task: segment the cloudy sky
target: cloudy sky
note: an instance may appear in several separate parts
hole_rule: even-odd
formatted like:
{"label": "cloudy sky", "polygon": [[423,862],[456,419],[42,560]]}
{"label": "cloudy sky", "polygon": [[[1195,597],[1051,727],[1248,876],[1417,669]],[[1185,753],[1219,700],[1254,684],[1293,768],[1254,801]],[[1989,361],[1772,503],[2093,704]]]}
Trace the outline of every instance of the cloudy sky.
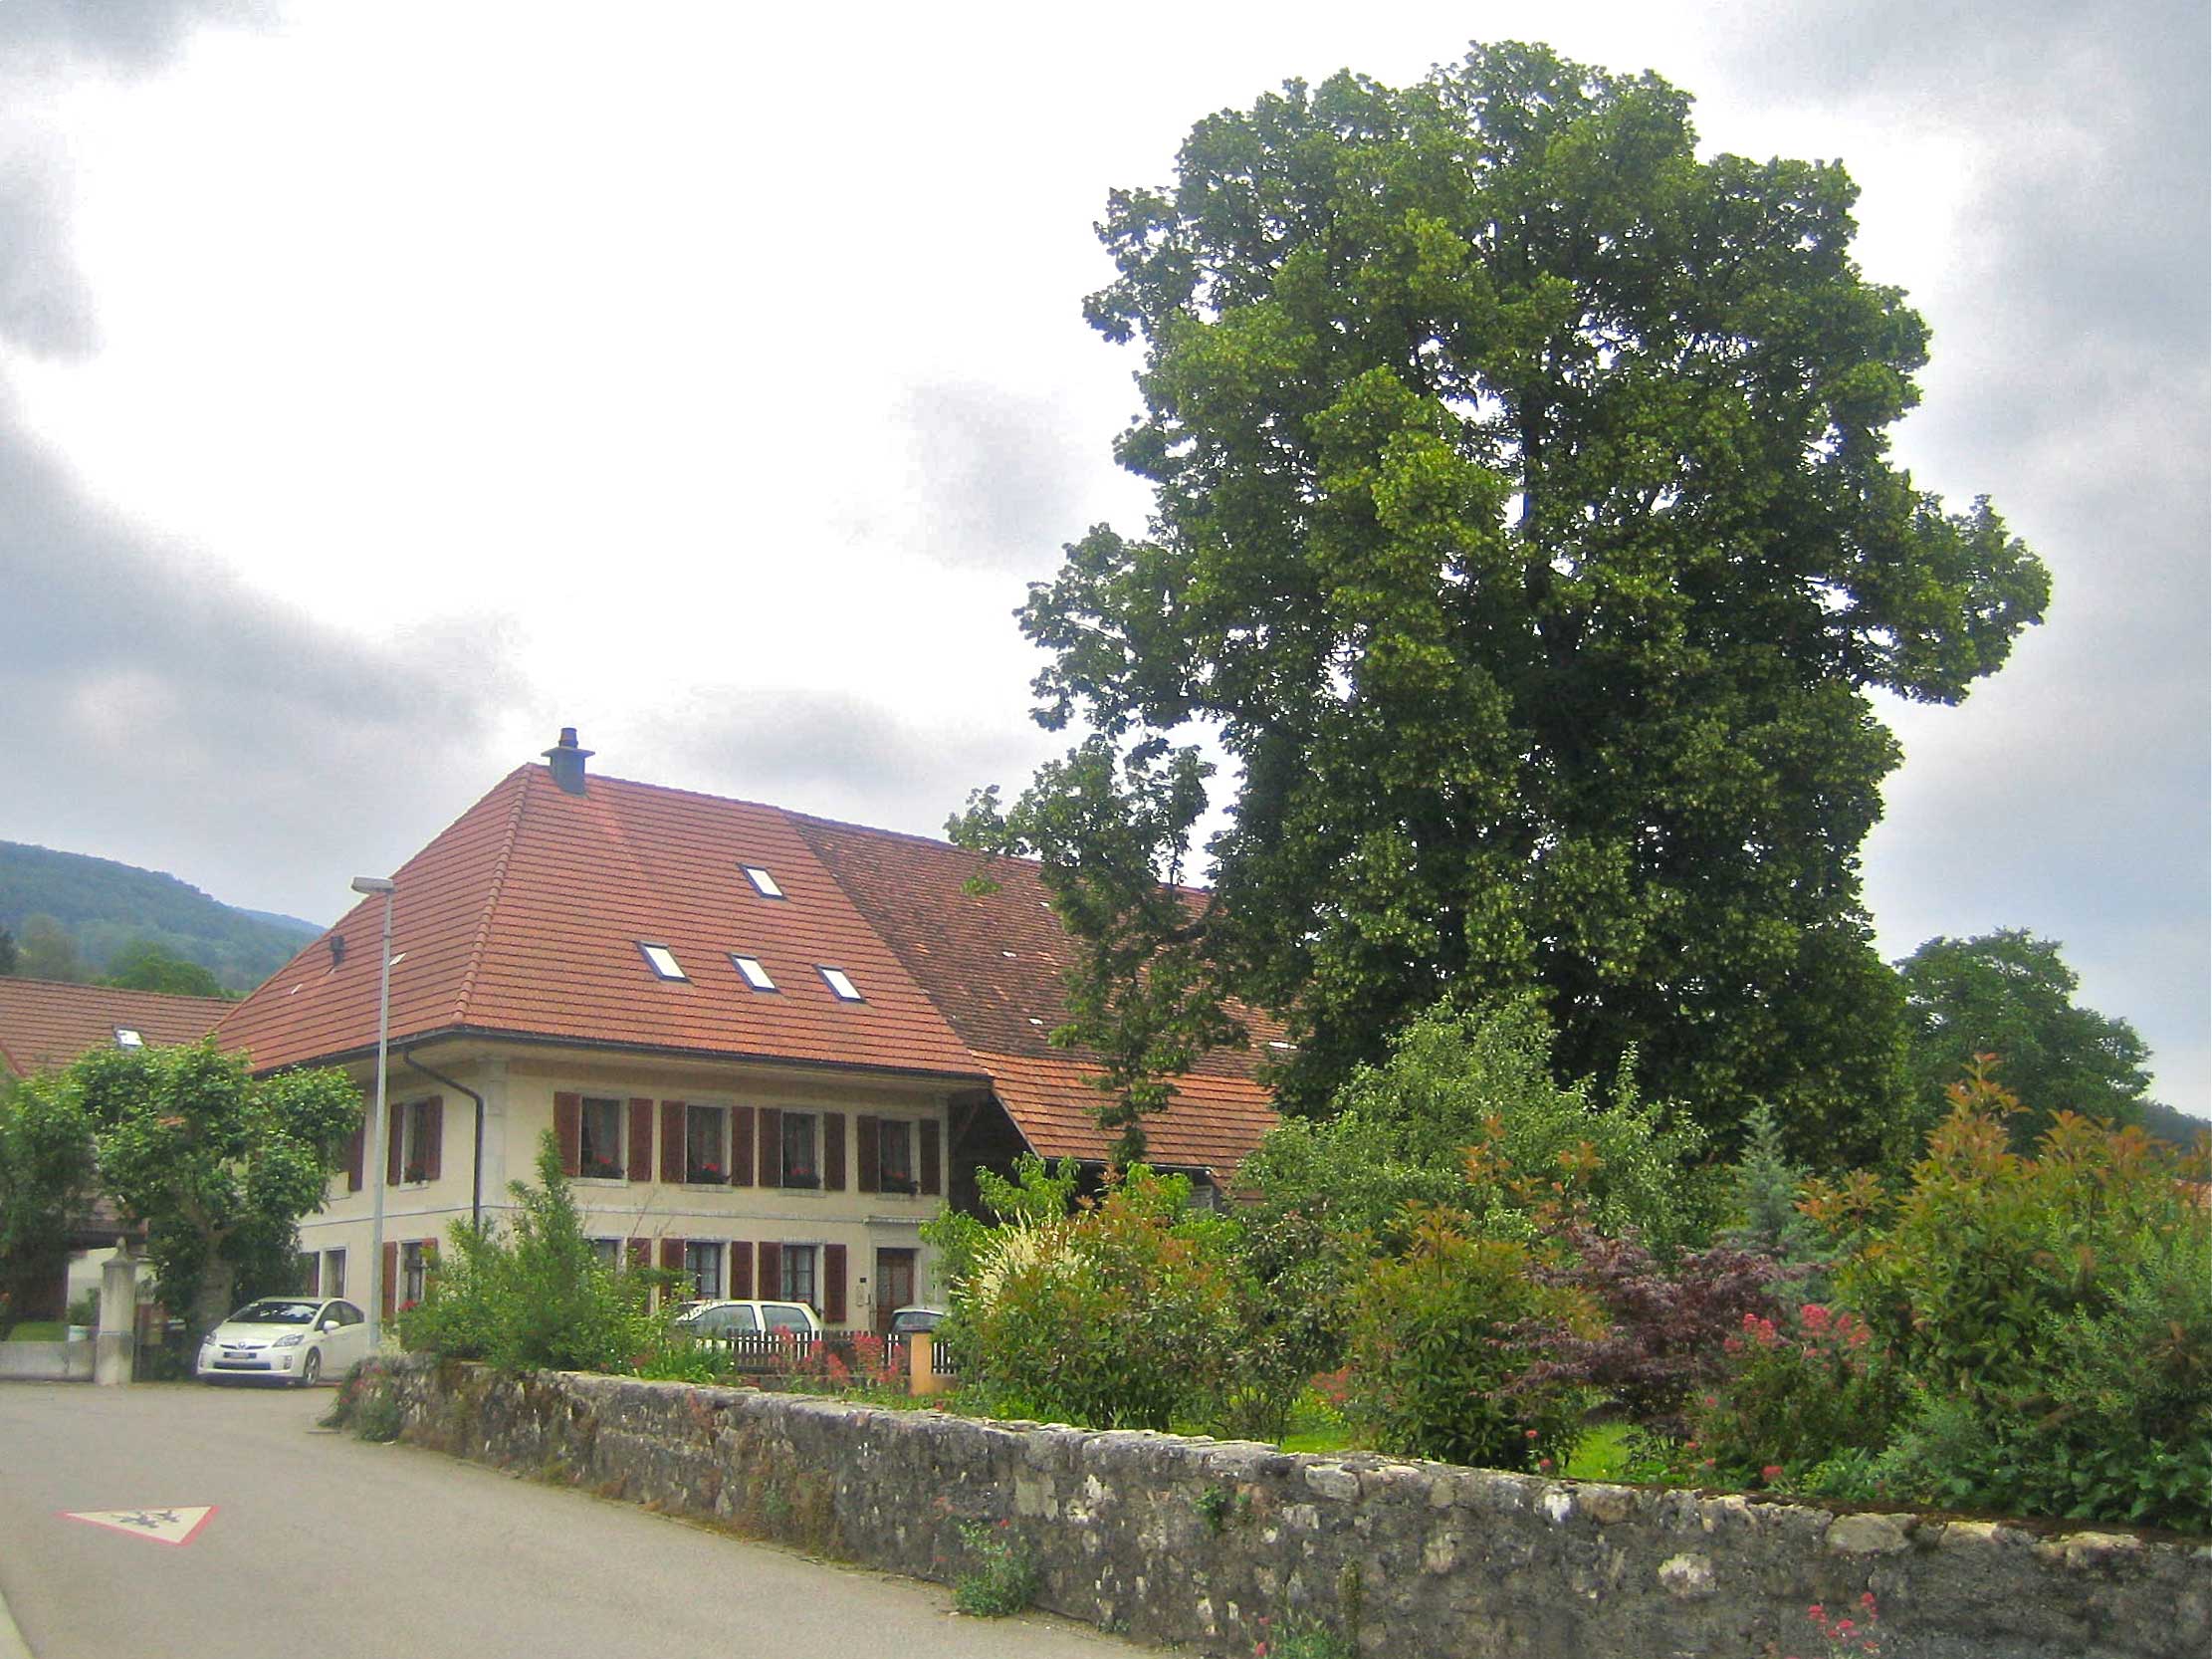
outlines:
{"label": "cloudy sky", "polygon": [[231,902],[330,920],[352,873],[391,869],[507,771],[574,723],[605,771],[929,832],[981,782],[1018,783],[1055,745],[1025,720],[1032,658],[1008,612],[1089,523],[1141,529],[1145,497],[1107,458],[1134,405],[1134,355],[1089,333],[1078,305],[1109,273],[1091,230],[1109,186],[1161,182],[1196,117],[1346,66],[1401,84],[1477,38],[1533,37],[1615,70],[1654,68],[1695,94],[1707,148],[1844,158],[1863,188],[1861,263],[1909,291],[1935,330],[1935,358],[1898,448],[1921,481],[1961,502],[1985,491],[2055,572],[2052,617],[1962,709],[1892,710],[1909,754],[1868,854],[1868,892],[1889,956],[1931,937],[2019,925],[2063,942],[2093,1007],[2131,1019],[2153,1046],[2161,1096],[2208,1110],[2207,28],[2202,0],[2016,0],[2002,11],[1948,0],[1472,4],[842,7],[766,21],[754,5],[450,0],[0,0],[0,696],[9,742],[0,835],[165,868]]}

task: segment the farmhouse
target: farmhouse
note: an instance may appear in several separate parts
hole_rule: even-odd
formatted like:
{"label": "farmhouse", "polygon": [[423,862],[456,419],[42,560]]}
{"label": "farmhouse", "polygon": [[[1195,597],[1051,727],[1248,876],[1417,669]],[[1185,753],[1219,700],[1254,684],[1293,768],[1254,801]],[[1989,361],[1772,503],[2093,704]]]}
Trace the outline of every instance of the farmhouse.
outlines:
{"label": "farmhouse", "polygon": [[[777,808],[590,774],[571,728],[538,765],[517,769],[393,874],[387,1138],[373,1153],[357,1142],[323,1211],[301,1228],[314,1289],[365,1295],[372,1154],[386,1180],[385,1312],[415,1298],[451,1222],[498,1209],[550,1129],[601,1252],[682,1270],[697,1295],[805,1299],[831,1326],[870,1327],[932,1290],[918,1227],[944,1202],[971,1203],[976,1166],[1005,1167],[1023,1150],[1101,1164],[1111,1139],[1091,1117],[1096,1066],[1046,1041],[1062,1016],[1061,970],[1069,951],[1035,867],[918,837],[827,822]],[[372,1089],[385,899],[369,897],[232,1011],[216,1034],[260,1070],[336,1064]],[[1250,1052],[1207,1057],[1148,1130],[1153,1160],[1217,1192],[1274,1117],[1257,1070],[1273,1034],[1256,1028]]]}

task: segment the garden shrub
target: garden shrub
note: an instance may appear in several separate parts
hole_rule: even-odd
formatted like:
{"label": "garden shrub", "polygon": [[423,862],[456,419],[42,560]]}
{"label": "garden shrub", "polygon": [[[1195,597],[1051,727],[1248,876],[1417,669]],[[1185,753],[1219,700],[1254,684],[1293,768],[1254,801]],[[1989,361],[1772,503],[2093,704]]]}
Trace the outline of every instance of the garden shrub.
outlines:
{"label": "garden shrub", "polygon": [[1922,1395],[1895,1442],[1865,1474],[1880,1493],[1921,1502],[2212,1533],[2212,1226],[2178,1231],[2123,1272],[2104,1311],[2072,1313],[2049,1323],[2036,1346],[2036,1368],[2029,1378],[1973,1396]]}
{"label": "garden shrub", "polygon": [[1505,1469],[1530,1469],[1546,1458],[1563,1465],[1580,1431],[1587,1391],[1569,1386],[1510,1386],[1524,1377],[1536,1355],[1522,1333],[1577,1318],[1579,1304],[1573,1294],[1541,1282],[1528,1247],[1517,1241],[1474,1237],[1452,1214],[1432,1210],[1410,1217],[1411,1237],[1404,1255],[1372,1263],[1353,1292],[1347,1409],[1366,1441],[1386,1452]]}
{"label": "garden shrub", "polygon": [[1838,1293],[1862,1312],[1911,1392],[1888,1446],[1835,1462],[1810,1478],[1833,1494],[2212,1531],[2212,1216],[2187,1178],[2203,1172],[2133,1128],[2112,1129],[2061,1111],[2027,1155],[2013,1150],[2005,1120],[2018,1106],[1982,1056],[1952,1092],[1953,1107],[1893,1201],[1873,1181],[1809,1185],[1807,1210],[1852,1247],[1837,1269]]}
{"label": "garden shrub", "polygon": [[[1586,1078],[1563,1089],[1551,1075],[1551,1031],[1540,1009],[1523,1000],[1468,1014],[1445,1002],[1430,1010],[1396,1038],[1384,1065],[1359,1067],[1337,1095],[1328,1121],[1289,1120],[1265,1136],[1240,1170],[1239,1184],[1259,1191],[1267,1208],[1309,1213],[1338,1235],[1370,1234],[1388,1248],[1404,1246],[1414,1209],[1442,1209],[1460,1213],[1475,1231],[1498,1237],[1533,1238],[1539,1224],[1532,1218],[1564,1171],[1573,1171],[1594,1224],[1613,1233],[1633,1227],[1661,1255],[1705,1238],[1718,1214],[1718,1181],[1701,1167],[1702,1131],[1635,1095],[1632,1064],[1625,1064],[1606,1098]],[[1470,1167],[1468,1148],[1483,1148]]]}
{"label": "garden shrub", "polygon": [[517,1180],[509,1186],[516,1210],[510,1226],[456,1224],[450,1234],[454,1249],[430,1277],[423,1299],[396,1321],[405,1346],[451,1358],[482,1358],[506,1370],[566,1369],[608,1372],[629,1371],[662,1340],[665,1322],[650,1311],[652,1276],[610,1268],[601,1261],[584,1231],[551,1131],[540,1141],[537,1187]]}
{"label": "garden shrub", "polygon": [[1228,1223],[1190,1211],[1187,1179],[1154,1174],[1139,1164],[1097,1201],[1085,1201],[1075,1214],[1032,1220],[995,1230],[972,1254],[970,1271],[954,1290],[955,1308],[970,1344],[964,1380],[994,1408],[1091,1426],[1158,1428],[1206,1419],[1217,1400],[1233,1354],[1236,1285],[1227,1247]]}
{"label": "garden shrub", "polygon": [[1837,1269],[1839,1300],[1861,1312],[1911,1373],[1933,1389],[1970,1396],[2029,1383],[2044,1367],[2043,1346],[2055,1322],[2078,1313],[2095,1320],[2109,1312],[2132,1265],[2163,1249],[2162,1241],[2212,1223],[2184,1189],[2173,1157],[2138,1129],[2110,1130],[2070,1113],[2059,1113],[2031,1156],[2013,1152],[2004,1120],[2018,1104],[1979,1060],[1964,1083],[1954,1086],[1952,1111],[1936,1129],[1885,1225],[1868,1200],[1812,1182],[1810,1208],[1846,1232],[1858,1231],[1858,1248]]}
{"label": "garden shrub", "polygon": [[1684,1433],[1683,1409],[1691,1394],[1720,1385],[1728,1369],[1729,1345],[1752,1319],[1771,1321],[1783,1311],[1775,1290],[1790,1272],[1765,1255],[1722,1246],[1682,1254],[1669,1264],[1659,1263],[1633,1232],[1610,1238],[1571,1216],[1560,1225],[1531,1269],[1547,1283],[1578,1293],[1575,1316],[1522,1332],[1539,1352],[1512,1390],[1586,1387],[1642,1428],[1670,1435]]}
{"label": "garden shrub", "polygon": [[1744,1313],[1739,1330],[1722,1341],[1726,1375],[1711,1391],[1694,1399],[1688,1416],[1695,1466],[1707,1484],[1806,1486],[1808,1472],[1841,1456],[1882,1448],[1902,1407],[1900,1378],[1875,1346],[1868,1325],[1852,1313],[1809,1303],[1782,1319]]}
{"label": "garden shrub", "polygon": [[1211,1426],[1228,1437],[1279,1441],[1288,1430],[1290,1417],[1311,1389],[1314,1376],[1341,1363],[1345,1335],[1343,1283],[1347,1268],[1342,1248],[1312,1216],[1294,1212],[1238,1218],[1228,1235],[1235,1277],[1233,1362],[1227,1367]]}

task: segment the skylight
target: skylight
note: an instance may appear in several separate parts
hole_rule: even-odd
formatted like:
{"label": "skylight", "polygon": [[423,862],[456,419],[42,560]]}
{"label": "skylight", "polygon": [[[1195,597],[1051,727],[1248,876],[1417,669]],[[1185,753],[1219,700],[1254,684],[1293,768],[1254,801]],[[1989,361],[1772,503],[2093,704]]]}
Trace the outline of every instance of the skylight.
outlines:
{"label": "skylight", "polygon": [[754,990],[764,992],[775,992],[777,988],[762,962],[758,958],[731,952],[731,961],[739,973]]}
{"label": "skylight", "polygon": [[658,977],[670,981],[682,981],[688,978],[669,949],[662,945],[639,941],[638,948]]}
{"label": "skylight", "polygon": [[137,1029],[119,1026],[113,1028],[114,1041],[117,1048],[126,1050],[139,1049],[144,1046],[142,1035]]}
{"label": "skylight", "polygon": [[817,970],[834,995],[841,1000],[858,1003],[866,1001],[849,977],[841,969],[817,964]]}
{"label": "skylight", "polygon": [[756,865],[740,865],[748,878],[762,896],[774,899],[782,899],[786,896],[767,869]]}

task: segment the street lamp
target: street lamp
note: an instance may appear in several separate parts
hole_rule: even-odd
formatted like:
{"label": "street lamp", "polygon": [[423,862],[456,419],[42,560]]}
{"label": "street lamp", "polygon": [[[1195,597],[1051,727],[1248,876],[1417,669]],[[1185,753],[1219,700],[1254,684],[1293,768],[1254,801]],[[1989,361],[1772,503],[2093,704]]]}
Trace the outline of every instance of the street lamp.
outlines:
{"label": "street lamp", "polygon": [[384,899],[380,977],[375,1091],[371,1133],[364,1148],[364,1173],[368,1174],[372,1200],[372,1229],[369,1255],[366,1319],[368,1352],[375,1353],[380,1346],[386,1146],[386,1094],[393,896],[396,884],[389,878],[357,875],[350,883],[352,890],[365,896],[381,895]]}

